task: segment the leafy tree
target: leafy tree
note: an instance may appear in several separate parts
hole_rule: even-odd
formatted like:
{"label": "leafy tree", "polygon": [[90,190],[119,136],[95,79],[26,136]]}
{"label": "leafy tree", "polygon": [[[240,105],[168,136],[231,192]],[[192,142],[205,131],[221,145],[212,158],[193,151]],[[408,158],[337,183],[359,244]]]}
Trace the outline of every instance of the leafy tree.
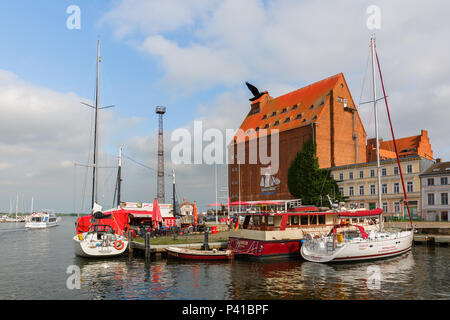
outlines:
{"label": "leafy tree", "polygon": [[327,195],[328,195],[338,201],[344,201],[345,199],[341,194],[337,182],[331,177],[330,170],[319,168],[318,158],[316,156],[316,144],[311,140],[304,142],[302,149],[293,160],[288,171],[288,187],[290,192],[294,197],[302,199],[302,203],[306,205],[329,206]]}

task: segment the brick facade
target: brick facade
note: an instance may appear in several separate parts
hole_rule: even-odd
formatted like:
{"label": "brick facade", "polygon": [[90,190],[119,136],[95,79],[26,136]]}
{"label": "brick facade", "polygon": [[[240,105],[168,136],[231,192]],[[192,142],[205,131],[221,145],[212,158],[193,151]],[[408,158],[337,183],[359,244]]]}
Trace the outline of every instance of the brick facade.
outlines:
{"label": "brick facade", "polygon": [[[352,98],[344,77],[341,73],[282,96],[273,98],[267,93],[252,103],[248,114],[240,128],[247,136],[235,136],[229,147],[229,153],[232,157],[228,169],[229,194],[231,201],[249,201],[273,199],[291,199],[287,184],[287,174],[291,162],[302,147],[302,143],[312,138],[316,142],[319,167],[324,168],[366,162],[366,133]],[[261,167],[266,169],[267,165],[262,165],[259,158],[256,164],[249,164],[248,153],[255,138],[257,143],[264,135],[264,129],[271,130],[275,129],[279,130],[279,171],[272,176],[261,175]],[[246,160],[241,159],[238,163],[236,155],[238,146],[245,143]],[[255,137],[251,137],[251,129],[256,131]]]}

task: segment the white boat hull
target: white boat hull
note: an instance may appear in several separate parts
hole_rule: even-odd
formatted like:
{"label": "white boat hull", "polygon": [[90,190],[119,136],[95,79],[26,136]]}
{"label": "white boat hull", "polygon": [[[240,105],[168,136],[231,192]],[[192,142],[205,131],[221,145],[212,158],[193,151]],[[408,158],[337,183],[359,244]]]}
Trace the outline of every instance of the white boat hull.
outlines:
{"label": "white boat hull", "polygon": [[[82,236],[83,240],[78,239],[80,238],[76,234],[73,238],[75,253],[77,256],[86,257],[114,257],[118,256],[122,254],[126,251],[128,245],[128,241],[124,237],[116,235],[117,239],[113,241],[96,241],[96,234],[83,233]],[[117,249],[114,246],[115,241],[120,240],[124,243],[123,248]]]}
{"label": "white boat hull", "polygon": [[45,228],[54,227],[58,225],[58,222],[26,222],[25,227],[25,228],[32,229],[41,229]]}
{"label": "white boat hull", "polygon": [[[323,263],[329,262],[352,261],[356,261],[369,260],[392,257],[408,252],[412,248],[413,235],[413,231],[405,231],[386,235],[386,237],[373,239],[364,239],[348,242],[343,242],[338,244],[335,250],[326,251],[326,239],[321,241],[313,240],[308,240],[302,245],[301,252],[302,257],[307,261]],[[328,241],[332,238],[328,236]]]}

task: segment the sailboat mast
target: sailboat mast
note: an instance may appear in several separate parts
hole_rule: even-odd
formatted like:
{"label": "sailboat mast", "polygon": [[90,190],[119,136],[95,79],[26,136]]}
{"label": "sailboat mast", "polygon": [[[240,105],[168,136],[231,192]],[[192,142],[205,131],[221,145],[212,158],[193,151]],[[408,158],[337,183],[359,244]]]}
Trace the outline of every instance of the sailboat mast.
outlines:
{"label": "sailboat mast", "polygon": [[117,185],[117,205],[118,209],[120,207],[121,199],[121,175],[122,157],[122,147],[120,147],[119,152],[118,170]]}
{"label": "sailboat mast", "polygon": [[31,203],[30,214],[33,213],[34,205],[34,198],[32,195]]}
{"label": "sailboat mast", "polygon": [[176,206],[176,187],[175,176],[175,172],[173,168],[172,170],[172,175],[173,191],[173,213],[174,217],[175,217],[177,213]]}
{"label": "sailboat mast", "polygon": [[16,218],[17,220],[18,208],[19,195],[17,192],[16,203]]}
{"label": "sailboat mast", "polygon": [[[377,179],[378,201],[378,207],[382,209],[381,190],[381,184],[380,167],[379,144],[378,118],[377,108],[376,101],[377,101],[376,96],[376,79],[375,74],[376,76],[375,69],[375,39],[373,36],[371,39],[371,46],[372,66],[373,88],[373,102],[375,118],[376,151],[377,159]],[[381,213],[380,218],[380,231],[384,230],[383,229],[383,217]]]}
{"label": "sailboat mast", "polygon": [[98,39],[97,52],[97,68],[96,91],[95,111],[94,132],[94,144],[93,167],[93,173],[92,194],[92,198],[91,209],[94,205],[98,200],[98,183],[97,152],[98,145],[97,144],[98,141],[97,136],[98,111],[99,93],[99,75],[100,53],[100,42]]}

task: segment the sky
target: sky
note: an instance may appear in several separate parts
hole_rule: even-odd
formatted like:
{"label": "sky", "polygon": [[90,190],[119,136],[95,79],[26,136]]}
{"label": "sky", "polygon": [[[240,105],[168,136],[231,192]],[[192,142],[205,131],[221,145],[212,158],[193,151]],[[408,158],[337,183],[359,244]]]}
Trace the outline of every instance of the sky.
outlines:
{"label": "sky", "polygon": [[[73,0],[7,1],[0,2],[0,122],[0,210],[7,212],[14,207],[19,194],[19,210],[29,211],[32,196],[35,210],[51,208],[59,212],[87,212],[90,201],[90,174],[82,164],[89,163],[93,111],[79,102],[92,103],[95,96],[97,39],[101,42],[100,105],[116,107],[101,111],[99,117],[100,165],[105,167],[100,174],[99,201],[106,209],[112,206],[116,171],[114,167],[120,145],[124,147],[122,201],[152,202],[156,194],[156,172],[138,165],[136,161],[152,169],[157,169],[157,118],[154,107],[161,105],[168,107],[164,119],[166,172],[176,171],[178,200],[196,201],[202,211],[210,203],[216,202],[215,173],[216,168],[219,202],[226,202],[227,169],[225,164],[173,164],[170,152],[177,142],[170,139],[174,131],[183,128],[192,132],[195,121],[202,121],[204,129],[237,129],[249,111],[250,93],[245,86],[245,80],[276,97],[340,72],[344,74],[356,104],[371,100],[370,66],[368,60],[370,36],[375,34],[396,137],[419,135],[422,128],[428,130],[435,158],[450,161],[449,133],[450,69],[448,33],[450,26],[447,16],[450,6],[447,1],[325,1],[257,0],[235,1],[199,0],[195,1],[173,0]],[[374,136],[373,111],[369,104],[361,104],[359,111],[369,137]],[[369,29],[367,23],[371,15],[366,9],[374,4],[379,8],[379,29]],[[67,25],[73,13],[66,10],[74,4],[80,9],[80,29],[70,29]],[[171,202],[172,193],[171,178],[166,178],[166,202]],[[389,127],[380,127],[381,138],[390,139]],[[380,123],[387,123],[384,112],[380,111]],[[378,97],[382,96],[378,83]]]}

